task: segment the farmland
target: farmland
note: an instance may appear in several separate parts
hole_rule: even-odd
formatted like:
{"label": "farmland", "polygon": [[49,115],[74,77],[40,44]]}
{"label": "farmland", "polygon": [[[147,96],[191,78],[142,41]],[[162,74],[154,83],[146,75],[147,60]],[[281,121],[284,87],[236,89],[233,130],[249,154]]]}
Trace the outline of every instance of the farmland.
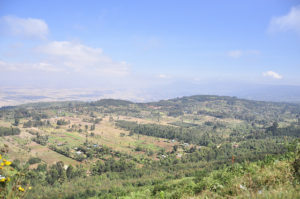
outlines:
{"label": "farmland", "polygon": [[[0,144],[6,151],[4,156],[13,162],[13,167],[28,174],[29,179],[23,183],[29,183],[35,187],[28,195],[28,197],[54,198],[72,183],[77,189],[66,193],[63,197],[97,197],[101,198],[114,197],[130,197],[135,198],[146,197],[149,189],[153,198],[159,197],[163,194],[170,198],[177,194],[181,197],[192,195],[201,197],[207,194],[215,194],[213,198],[220,194],[229,194],[222,188],[218,191],[211,189],[207,189],[200,184],[207,180],[213,179],[220,180],[214,176],[221,171],[230,174],[225,168],[243,164],[243,173],[247,170],[245,162],[253,162],[254,168],[258,161],[263,161],[267,156],[277,157],[288,153],[292,144],[300,137],[300,106],[296,104],[252,101],[232,97],[212,96],[193,96],[148,103],[137,103],[121,100],[106,99],[92,102],[59,102],[28,104],[12,107],[3,107],[0,111],[0,125],[6,134],[0,137]],[[87,188],[79,182],[83,177],[89,187],[90,193],[84,192]],[[178,193],[171,188],[180,186],[187,187]],[[220,185],[229,188],[229,184],[219,181]],[[50,189],[46,186],[55,184],[56,188]],[[101,187],[99,190],[93,182]],[[261,175],[256,172],[252,175]],[[290,158],[284,161],[292,161]]]}

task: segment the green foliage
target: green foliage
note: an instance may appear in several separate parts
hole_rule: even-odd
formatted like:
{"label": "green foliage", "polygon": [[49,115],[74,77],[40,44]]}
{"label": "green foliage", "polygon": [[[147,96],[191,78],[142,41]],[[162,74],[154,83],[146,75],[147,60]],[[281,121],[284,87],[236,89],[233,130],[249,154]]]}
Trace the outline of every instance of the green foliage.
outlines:
{"label": "green foliage", "polygon": [[39,120],[28,120],[28,121],[23,123],[23,128],[37,127],[46,126],[50,126],[50,124],[49,120],[43,120],[45,121]]}
{"label": "green foliage", "polygon": [[97,161],[95,166],[92,169],[92,173],[95,175],[99,175],[106,172],[123,172],[129,170],[131,170],[135,168],[135,166],[134,162],[130,161],[125,161],[125,159],[115,160],[111,158],[104,163],[100,161]]}
{"label": "green foliage", "polygon": [[185,142],[192,143],[193,143],[206,146],[212,141],[217,143],[221,141],[221,137],[207,134],[203,134],[197,129],[183,128],[179,128],[170,126],[154,124],[139,124],[135,122],[131,122],[122,120],[118,120],[117,122],[116,120],[116,126],[128,130],[133,134],[140,134],[157,137],[171,139],[177,139]]}
{"label": "green foliage", "polygon": [[38,134],[40,133],[37,133],[35,138],[32,138],[33,141],[44,146],[46,146],[48,142],[49,136],[47,135],[43,135],[45,136]]}
{"label": "green foliage", "polygon": [[6,127],[1,127],[0,125],[0,136],[7,136],[14,135],[18,135],[20,134],[20,130],[19,128],[15,128],[11,127],[10,128]]}
{"label": "green foliage", "polygon": [[90,103],[91,106],[106,106],[104,107],[111,106],[126,106],[131,104],[133,103],[125,100],[108,99],[101,99],[101,100],[93,102]]}
{"label": "green foliage", "polygon": [[61,119],[57,120],[57,125],[65,125],[69,124],[69,122],[64,120],[65,119]]}
{"label": "green foliage", "polygon": [[19,118],[15,118],[14,124],[12,125],[17,126],[18,126],[20,122],[20,119]]}
{"label": "green foliage", "polygon": [[37,157],[31,157],[28,161],[29,164],[34,164],[42,162],[41,161],[41,159]]}
{"label": "green foliage", "polygon": [[[208,96],[192,96],[150,103],[133,103],[128,101],[107,99],[89,103],[75,102],[42,103],[1,109],[0,113],[6,123],[18,125],[21,119],[24,128],[36,127],[26,131],[33,135],[32,140],[58,153],[78,161],[82,166],[66,165],[58,159],[54,165],[38,164],[35,170],[28,165],[39,163],[39,159],[33,157],[29,159],[28,164],[18,161],[13,162],[12,167],[17,170],[24,170],[27,178],[26,183],[35,186],[26,198],[185,198],[266,198],[287,197],[299,198],[299,156],[296,152],[297,144],[293,141],[300,136],[298,121],[300,112],[300,106],[293,104],[249,101],[230,97]],[[106,129],[108,125],[110,129],[116,127],[129,131],[130,138],[124,131],[119,130],[111,139],[116,138],[126,142],[133,141],[130,146],[121,152],[114,149],[98,143],[111,141],[105,136],[99,136],[99,129]],[[74,144],[58,145],[54,137],[56,130],[48,130],[59,126],[61,132],[70,131],[66,135],[82,137]],[[158,150],[153,150],[149,146],[148,140],[154,140]],[[81,119],[79,125],[72,117]],[[93,136],[85,142],[85,136],[89,135]],[[56,121],[57,125],[51,126],[50,121]],[[85,134],[75,135],[85,129]],[[69,124],[69,119],[73,122],[67,127],[63,125]],[[10,132],[12,128],[6,128],[5,132]],[[165,138],[170,140],[160,139],[156,138]]]}

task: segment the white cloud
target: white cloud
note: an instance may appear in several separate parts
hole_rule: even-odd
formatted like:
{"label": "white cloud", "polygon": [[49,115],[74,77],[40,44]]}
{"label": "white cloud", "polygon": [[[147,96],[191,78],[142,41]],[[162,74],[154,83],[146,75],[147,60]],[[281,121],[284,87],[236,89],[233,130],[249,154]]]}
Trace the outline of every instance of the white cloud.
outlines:
{"label": "white cloud", "polygon": [[283,77],[279,74],[273,71],[266,71],[268,72],[264,72],[263,75],[265,77],[271,77],[275,79],[282,79]]}
{"label": "white cloud", "polygon": [[11,63],[5,62],[0,60],[0,71],[16,71],[20,72],[28,70],[34,70],[48,72],[58,72],[63,70],[48,63],[41,62],[33,63]]}
{"label": "white cloud", "polygon": [[168,76],[164,74],[160,74],[159,73],[158,78],[164,79],[168,78]]}
{"label": "white cloud", "polygon": [[21,18],[13,16],[5,16],[0,18],[0,27],[3,31],[5,33],[10,35],[23,37],[26,38],[33,38],[44,39],[47,37],[48,31],[48,26],[44,21],[40,19],[30,18]]}
{"label": "white cloud", "polygon": [[239,58],[246,55],[259,55],[260,53],[260,51],[256,50],[230,50],[232,51],[228,51],[227,54],[229,57],[234,58]]}
{"label": "white cloud", "polygon": [[232,50],[234,51],[230,51],[226,54],[229,54],[227,55],[233,58],[237,58],[241,57],[243,53],[242,52],[241,50]]}
{"label": "white cloud", "polygon": [[282,31],[294,31],[300,34],[300,5],[294,7],[292,7],[289,13],[283,16],[275,17],[273,17],[270,23],[269,27],[269,31],[273,32]]}
{"label": "white cloud", "polygon": [[82,44],[73,42],[65,41],[54,41],[45,45],[37,47],[33,53],[32,51],[32,57],[43,57],[41,58],[36,58],[36,62],[27,62],[25,61],[18,63],[0,61],[0,71],[34,71],[55,72],[59,72],[76,73],[84,75],[89,75],[107,77],[118,77],[125,76],[129,74],[129,64],[124,61],[117,62],[112,60],[109,56],[104,55],[102,49],[90,47]]}
{"label": "white cloud", "polygon": [[78,43],[66,41],[54,41],[47,44],[48,45],[41,46],[36,49],[38,53],[44,54],[49,57],[47,61],[66,70],[72,72],[83,72],[102,75],[113,75],[122,76],[128,74],[129,64],[123,61],[119,62],[114,61],[109,57],[103,54],[102,48],[94,48]]}

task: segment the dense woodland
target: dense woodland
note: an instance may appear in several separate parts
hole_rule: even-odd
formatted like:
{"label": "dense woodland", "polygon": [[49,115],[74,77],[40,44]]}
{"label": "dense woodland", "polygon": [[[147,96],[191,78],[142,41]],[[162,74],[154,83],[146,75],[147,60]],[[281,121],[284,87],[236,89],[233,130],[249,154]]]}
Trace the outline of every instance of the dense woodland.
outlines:
{"label": "dense woodland", "polygon": [[[91,102],[61,102],[29,104],[13,107],[0,107],[0,132],[3,155],[7,159],[13,160],[11,166],[16,173],[22,173],[22,178],[12,177],[11,183],[18,183],[24,187],[33,187],[21,197],[28,198],[187,198],[191,197],[198,198],[230,198],[234,197],[247,198],[274,198],[279,197],[278,187],[284,187],[287,191],[282,193],[285,198],[299,198],[300,166],[299,148],[300,126],[300,104],[251,101],[231,97],[209,96],[192,96],[150,103],[134,103],[129,101],[108,99]],[[40,154],[46,151],[55,158],[52,164]],[[1,193],[4,198],[9,192],[9,185],[2,184]],[[16,156],[21,151],[28,155]]]}

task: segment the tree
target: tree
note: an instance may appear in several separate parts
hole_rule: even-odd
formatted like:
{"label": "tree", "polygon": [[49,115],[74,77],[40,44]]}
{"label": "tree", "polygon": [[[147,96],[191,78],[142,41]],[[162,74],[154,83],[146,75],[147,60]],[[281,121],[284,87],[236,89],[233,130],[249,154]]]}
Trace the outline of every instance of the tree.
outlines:
{"label": "tree", "polygon": [[176,152],[178,148],[178,145],[174,145],[173,148],[173,152]]}
{"label": "tree", "polygon": [[274,122],[270,129],[273,135],[275,135],[279,125],[278,124],[277,122]]}
{"label": "tree", "polygon": [[95,130],[95,124],[91,125],[90,129],[91,131]]}
{"label": "tree", "polygon": [[66,175],[69,180],[73,178],[74,176],[74,168],[71,164],[67,169],[66,171]]}
{"label": "tree", "polygon": [[58,172],[57,170],[52,168],[53,169],[51,169],[48,171],[46,179],[49,184],[53,184],[57,181],[59,177]]}
{"label": "tree", "polygon": [[278,122],[274,122],[273,124],[273,128],[276,130],[279,126]]}
{"label": "tree", "polygon": [[60,161],[56,163],[56,169],[58,173],[58,180],[61,184],[65,179],[66,177],[66,173],[64,167],[64,163],[61,161]]}
{"label": "tree", "polygon": [[15,118],[14,126],[18,126],[20,121],[19,118]]}

